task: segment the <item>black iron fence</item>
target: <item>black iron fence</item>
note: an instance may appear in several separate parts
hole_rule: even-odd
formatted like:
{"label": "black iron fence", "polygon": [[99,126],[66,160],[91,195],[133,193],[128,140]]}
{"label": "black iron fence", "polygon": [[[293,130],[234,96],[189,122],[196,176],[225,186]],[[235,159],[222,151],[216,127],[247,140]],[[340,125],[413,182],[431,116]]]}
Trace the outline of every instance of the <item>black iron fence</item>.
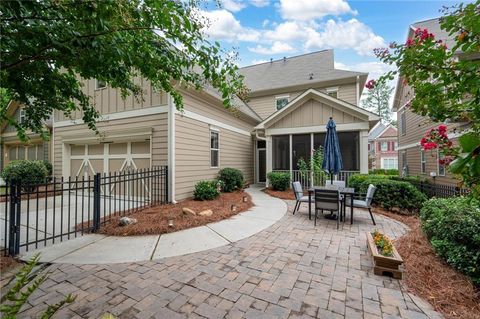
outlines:
{"label": "black iron fence", "polygon": [[428,197],[446,198],[450,197],[468,195],[470,192],[470,190],[466,188],[462,188],[457,186],[420,181],[409,181],[411,180],[407,181],[414,185],[417,189],[423,193]]}
{"label": "black iron fence", "polygon": [[22,250],[26,251],[80,236],[87,232],[94,232],[113,217],[126,215],[152,205],[165,204],[168,200],[168,166],[156,166],[149,169],[141,169],[82,177],[68,178],[55,178],[42,184],[30,185],[22,185],[14,182],[0,189],[0,224],[2,233],[0,247],[5,253],[13,256],[18,254]]}

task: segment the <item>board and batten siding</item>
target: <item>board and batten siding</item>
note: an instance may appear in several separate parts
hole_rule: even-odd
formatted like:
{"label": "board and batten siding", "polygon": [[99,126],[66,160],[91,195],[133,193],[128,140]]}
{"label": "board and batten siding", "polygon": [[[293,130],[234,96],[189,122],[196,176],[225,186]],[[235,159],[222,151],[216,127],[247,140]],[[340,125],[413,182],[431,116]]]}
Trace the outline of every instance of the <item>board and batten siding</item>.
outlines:
{"label": "board and batten siding", "polygon": [[[285,96],[289,96],[289,101],[291,101],[297,97],[301,94],[307,90],[305,90],[289,92],[290,91],[286,91],[279,93],[255,97],[251,97],[248,104],[263,120],[272,114],[277,111],[276,106],[276,97]],[[338,85],[338,98],[347,102],[354,105],[357,105],[357,91],[356,82],[351,84],[346,84]],[[318,90],[324,92],[326,91],[327,87],[314,87],[313,88]]]}
{"label": "board and batten siding", "polygon": [[328,121],[330,117],[334,118],[336,123],[339,124],[358,123],[363,121],[352,115],[320,102],[314,99],[310,99],[291,112],[287,114],[271,125],[269,128],[289,128],[325,125]]}
{"label": "board and batten siding", "polygon": [[[112,88],[108,86],[100,89],[96,89],[96,80],[94,79],[82,80],[83,92],[91,97],[91,102],[101,115],[106,114],[110,114],[156,106],[167,105],[167,95],[163,92],[156,92],[153,88],[150,82],[142,78],[137,78],[133,81],[142,87],[143,94],[137,98],[130,95],[123,99],[120,90]],[[72,119],[82,119],[82,111],[75,111],[68,117],[61,112],[55,112],[55,121],[62,121]]]}
{"label": "board and batten siding", "polygon": [[[136,133],[151,132],[151,151],[152,165],[167,165],[168,151],[167,141],[168,129],[167,113],[152,114],[154,115],[132,117],[128,118],[98,122],[97,127],[103,140],[108,141],[112,139],[116,142],[120,142],[124,140],[131,141]],[[62,175],[62,171],[64,162],[69,160],[64,152],[64,144],[72,144],[99,143],[100,139],[85,124],[74,125],[54,128],[54,175],[58,177]]]}
{"label": "board and batten siding", "polygon": [[[183,115],[178,113],[175,120],[175,163],[176,167],[175,176],[175,199],[180,200],[193,197],[194,185],[200,180],[214,180],[221,168],[230,167],[240,169],[243,173],[247,182],[252,183],[254,178],[253,138],[249,135],[240,133]],[[238,118],[218,105],[213,105],[202,99],[189,95],[184,95],[184,103],[185,109],[208,118],[237,128],[250,133],[253,129],[253,124]],[[210,131],[211,127],[219,131],[219,168],[210,168]]]}

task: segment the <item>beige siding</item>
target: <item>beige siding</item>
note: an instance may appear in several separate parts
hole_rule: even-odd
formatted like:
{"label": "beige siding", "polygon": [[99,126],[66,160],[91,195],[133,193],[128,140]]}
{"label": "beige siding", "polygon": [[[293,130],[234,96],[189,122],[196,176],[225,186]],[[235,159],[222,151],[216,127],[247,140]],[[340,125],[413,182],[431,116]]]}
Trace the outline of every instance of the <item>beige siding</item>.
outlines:
{"label": "beige siding", "polygon": [[[306,89],[301,91],[295,91],[291,92],[287,91],[280,93],[256,97],[252,97],[248,102],[248,105],[263,119],[265,119],[276,111],[276,97],[283,96],[289,96],[290,102],[301,94],[306,91]],[[344,84],[338,86],[338,98],[355,105],[357,105],[356,90],[356,82],[351,84]],[[326,87],[318,87],[314,86],[312,88],[324,91],[326,90]]]}
{"label": "beige siding", "polygon": [[[108,141],[112,136],[125,135],[124,137],[114,137],[115,141],[122,141],[122,138],[131,140],[136,131],[141,132],[147,132],[151,130],[152,141],[151,145],[152,151],[152,165],[167,165],[167,137],[168,133],[167,118],[167,113],[162,113],[153,115],[108,121],[98,123],[97,127],[101,135]],[[55,176],[62,176],[62,171],[63,163],[68,160],[63,153],[63,145],[65,140],[80,139],[74,143],[83,144],[91,141],[95,134],[84,125],[75,125],[73,126],[54,128],[54,172]],[[99,142],[96,138],[93,142]]]}
{"label": "beige siding", "polygon": [[[176,200],[192,197],[195,183],[201,180],[213,180],[217,175],[220,168],[231,167],[239,169],[244,173],[247,182],[252,183],[254,178],[253,139],[250,135],[243,134],[212,124],[219,132],[220,149],[219,154],[219,168],[210,168],[210,124],[177,113],[175,125],[175,161],[176,167],[175,178]],[[249,123],[236,117],[221,107],[197,96],[185,94],[184,99],[185,109],[221,123],[229,125],[247,132],[252,132],[254,123]]]}
{"label": "beige siding", "polygon": [[[134,98],[133,96],[129,96],[123,99],[119,90],[108,87],[100,89],[95,89],[96,80],[92,79],[82,81],[83,85],[83,91],[92,98],[91,101],[100,114],[108,114],[139,109],[155,106],[166,105],[167,103],[167,96],[164,92],[159,93],[154,91],[151,85],[147,80],[141,79],[136,79],[134,83],[141,85],[143,93],[139,98]],[[60,112],[55,112],[55,121],[60,121],[70,119]],[[80,119],[83,114],[79,111],[71,113],[71,119]]]}
{"label": "beige siding", "polygon": [[333,107],[320,102],[314,99],[311,99],[306,102],[274,123],[270,128],[286,128],[299,127],[325,125],[328,121],[329,117],[333,117],[337,124],[344,124],[361,122],[361,120],[347,113],[341,111]]}

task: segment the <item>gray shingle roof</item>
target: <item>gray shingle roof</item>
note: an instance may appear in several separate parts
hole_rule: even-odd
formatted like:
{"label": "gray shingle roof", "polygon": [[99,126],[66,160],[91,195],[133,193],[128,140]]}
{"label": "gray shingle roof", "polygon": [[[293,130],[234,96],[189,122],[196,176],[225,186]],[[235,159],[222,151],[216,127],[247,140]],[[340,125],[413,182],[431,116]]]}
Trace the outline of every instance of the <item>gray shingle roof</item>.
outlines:
{"label": "gray shingle roof", "polygon": [[[241,68],[240,73],[245,76],[245,84],[252,92],[289,87],[333,80],[357,76],[358,75],[367,75],[367,73],[339,70],[334,68],[334,59],[333,50],[324,50],[307,54],[254,65]],[[312,74],[312,79],[309,78]]]}
{"label": "gray shingle roof", "polygon": [[380,122],[376,125],[375,125],[369,133],[368,140],[373,140],[379,136],[386,128],[387,126]]}

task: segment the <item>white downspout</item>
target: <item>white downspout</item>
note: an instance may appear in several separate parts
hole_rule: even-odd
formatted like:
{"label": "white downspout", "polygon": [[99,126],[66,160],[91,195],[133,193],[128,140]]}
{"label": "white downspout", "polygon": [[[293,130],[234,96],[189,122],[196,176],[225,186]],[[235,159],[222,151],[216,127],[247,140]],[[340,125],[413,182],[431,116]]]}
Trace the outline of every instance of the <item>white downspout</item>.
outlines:
{"label": "white downspout", "polygon": [[176,170],[175,161],[175,124],[176,108],[173,100],[170,94],[167,96],[168,106],[168,173],[169,181],[168,179],[169,187],[169,198],[171,203],[176,203],[175,196],[175,174]]}
{"label": "white downspout", "polygon": [[361,105],[360,104],[360,91],[359,80],[359,76],[357,76],[356,79],[356,84],[357,106]]}

